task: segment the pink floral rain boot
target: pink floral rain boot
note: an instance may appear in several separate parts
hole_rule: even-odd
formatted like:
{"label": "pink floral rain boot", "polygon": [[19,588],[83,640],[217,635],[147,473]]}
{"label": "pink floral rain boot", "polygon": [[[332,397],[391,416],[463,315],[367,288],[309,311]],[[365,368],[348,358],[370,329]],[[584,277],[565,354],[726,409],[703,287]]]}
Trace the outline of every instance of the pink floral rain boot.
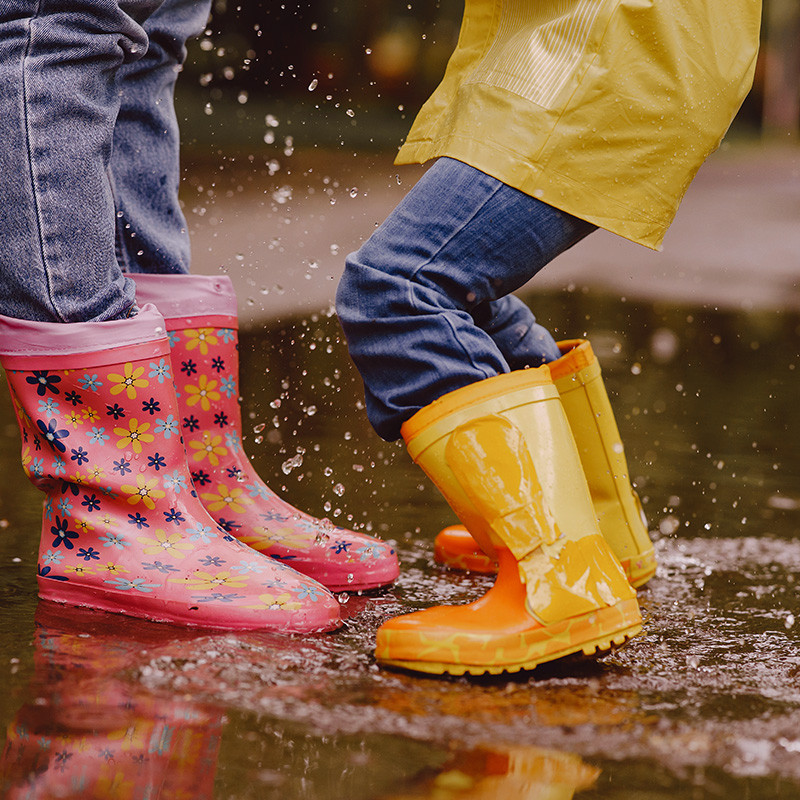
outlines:
{"label": "pink floral rain boot", "polygon": [[170,338],[181,422],[193,480],[201,500],[220,525],[254,549],[276,558],[334,590],[367,590],[389,584],[396,579],[399,569],[395,550],[378,539],[341,528],[297,510],[269,488],[254,471],[242,447],[238,379],[238,327],[236,299],[230,279],[225,276],[167,276],[134,274],[139,303],[154,303],[164,315]]}
{"label": "pink floral rain boot", "polygon": [[22,435],[22,464],[31,481],[46,494],[39,558],[39,595],[45,599],[160,621],[213,628],[302,632],[333,629],[340,623],[337,601],[322,585],[244,546],[216,524],[195,495],[187,463],[163,317],[150,305],[133,318],[119,321],[65,324],[33,322],[0,317],[0,362],[5,368]]}

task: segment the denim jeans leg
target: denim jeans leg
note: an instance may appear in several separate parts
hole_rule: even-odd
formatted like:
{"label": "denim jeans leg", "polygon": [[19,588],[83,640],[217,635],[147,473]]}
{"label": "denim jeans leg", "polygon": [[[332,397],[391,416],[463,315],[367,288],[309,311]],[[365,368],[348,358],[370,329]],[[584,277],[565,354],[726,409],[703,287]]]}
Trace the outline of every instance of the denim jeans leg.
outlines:
{"label": "denim jeans leg", "polygon": [[110,166],[117,213],[117,258],[124,271],[169,274],[181,274],[189,271],[190,250],[187,226],[179,201],[179,128],[174,106],[175,82],[186,57],[186,40],[202,33],[209,17],[211,0],[164,0],[163,5],[145,21],[144,26],[149,42],[148,50],[139,60],[122,65],[119,74],[121,106],[114,134],[114,147]]}
{"label": "denim jeans leg", "polygon": [[[524,284],[557,255],[594,230],[594,226],[547,205],[483,173],[455,160],[444,158],[436,162],[359,251],[349,256],[337,293],[337,310],[351,355],[364,381],[368,417],[380,436],[389,440],[397,438],[403,421],[440,396],[481,379],[508,371],[510,367],[502,349],[507,344],[513,361],[521,354],[519,342],[510,347],[522,309],[516,303],[491,306]],[[553,340],[536,327],[528,344],[535,340],[539,359],[551,359],[559,356]]]}
{"label": "denim jeans leg", "polygon": [[141,24],[159,5],[160,0],[90,0],[75,5],[49,0],[5,0],[0,6],[0,280],[0,314],[28,319],[67,322],[112,319],[126,315],[134,303],[134,283],[123,276],[116,259],[114,236],[114,204],[107,172],[119,102],[117,73],[121,65],[134,60],[147,50],[147,38]]}

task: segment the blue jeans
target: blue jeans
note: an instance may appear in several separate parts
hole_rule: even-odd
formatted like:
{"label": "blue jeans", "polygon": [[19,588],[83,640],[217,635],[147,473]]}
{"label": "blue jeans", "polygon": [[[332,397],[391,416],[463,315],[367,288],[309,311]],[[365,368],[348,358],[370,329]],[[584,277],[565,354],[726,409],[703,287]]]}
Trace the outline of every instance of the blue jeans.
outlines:
{"label": "blue jeans", "polygon": [[390,441],[399,437],[402,423],[438,397],[474,382],[515,369],[540,365],[561,356],[554,340],[522,301],[511,295],[556,256],[594,230],[594,226],[551,207],[461,162],[445,158],[438,160],[357,253],[350,255],[337,292],[336,308],[352,358],[364,381],[368,417],[380,436]]}
{"label": "blue jeans", "polygon": [[89,0],[75,5],[49,0],[1,0],[0,5],[0,314],[40,321],[80,322],[123,318],[135,305],[135,286],[123,271],[180,273],[188,271],[189,247],[185,221],[178,203],[178,132],[173,103],[174,80],[184,59],[186,38],[201,33],[209,15],[210,0]]}

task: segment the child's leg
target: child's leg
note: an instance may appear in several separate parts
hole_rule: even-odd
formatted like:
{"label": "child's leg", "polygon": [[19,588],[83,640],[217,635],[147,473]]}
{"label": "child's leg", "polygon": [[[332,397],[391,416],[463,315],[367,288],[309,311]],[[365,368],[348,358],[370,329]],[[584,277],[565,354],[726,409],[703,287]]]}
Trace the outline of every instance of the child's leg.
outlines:
{"label": "child's leg", "polygon": [[[593,230],[593,226],[532,198],[471,167],[451,159],[439,159],[359,251],[349,257],[337,295],[337,311],[346,335],[351,355],[364,380],[368,415],[377,432],[386,439],[397,439],[401,424],[423,407],[444,394],[484,378],[510,371],[503,350],[521,316],[521,308],[513,302],[491,309],[489,305],[522,286],[547,263]],[[526,339],[529,345],[535,340],[540,352],[525,354],[545,362],[560,357],[554,340],[537,327]],[[508,350],[516,362],[519,348]],[[523,324],[530,330],[532,314]]]}

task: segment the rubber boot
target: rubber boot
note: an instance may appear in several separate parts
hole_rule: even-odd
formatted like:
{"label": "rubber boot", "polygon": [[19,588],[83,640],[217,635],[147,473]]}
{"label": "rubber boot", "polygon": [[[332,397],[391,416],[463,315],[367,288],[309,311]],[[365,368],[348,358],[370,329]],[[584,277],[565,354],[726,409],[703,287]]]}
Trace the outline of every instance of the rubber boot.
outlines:
{"label": "rubber boot", "polygon": [[301,632],[332,629],[340,624],[338,603],[324,587],[284,565],[251,550],[227,534],[206,511],[193,489],[180,430],[179,416],[163,319],[153,306],[147,306],[134,318],[117,321],[63,324],[0,318],[0,361],[5,369],[22,435],[22,464],[30,480],[46,494],[39,558],[39,595],[49,600],[177,624],[227,629],[263,629]]}
{"label": "rubber boot", "polygon": [[588,655],[622,643],[642,629],[635,593],[598,528],[574,441],[546,366],[493,377],[452,392],[422,410],[404,424],[402,432],[412,458],[427,473],[479,545],[499,562],[497,581],[481,600],[458,607],[435,607],[389,620],[378,629],[376,658],[384,664],[430,673],[473,674],[520,671],[580,651]]}
{"label": "rubber boot", "polygon": [[260,479],[243,449],[238,380],[238,327],[236,298],[228,276],[164,276],[134,274],[139,302],[153,302],[165,317],[170,338],[183,434],[186,441],[193,480],[202,502],[223,528],[252,548],[280,560],[336,591],[368,590],[389,584],[397,578],[399,565],[393,548],[373,537],[334,526],[330,521],[317,519],[285,502]]}
{"label": "rubber boot", "polygon": [[[600,528],[634,587],[642,587],[655,573],[657,564],[645,517],[638,497],[630,482],[629,471],[618,429],[603,381],[600,366],[588,340],[569,340],[559,343],[563,356],[548,365],[574,436]],[[444,529],[435,539],[435,560],[451,567],[481,572],[495,572],[498,564],[477,546],[476,542],[463,526],[456,525]]]}

